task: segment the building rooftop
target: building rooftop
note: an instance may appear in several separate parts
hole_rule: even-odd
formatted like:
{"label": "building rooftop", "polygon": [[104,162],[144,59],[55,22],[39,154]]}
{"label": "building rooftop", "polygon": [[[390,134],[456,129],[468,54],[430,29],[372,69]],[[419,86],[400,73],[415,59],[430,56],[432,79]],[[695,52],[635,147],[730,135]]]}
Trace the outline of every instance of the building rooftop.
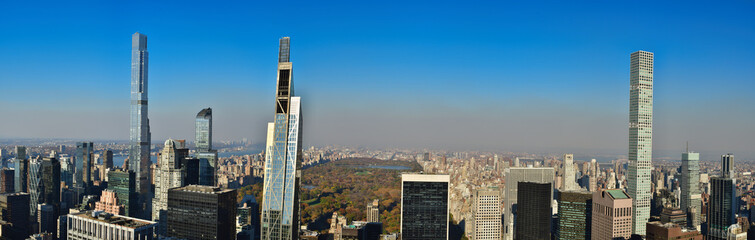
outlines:
{"label": "building rooftop", "polygon": [[618,189],[613,189],[609,190],[605,190],[612,198],[617,199],[627,199],[631,198],[622,190]]}
{"label": "building rooftop", "polygon": [[140,219],[107,213],[103,211],[83,211],[85,212],[73,213],[69,214],[69,216],[74,216],[93,220],[105,223],[112,224],[125,227],[134,229],[150,225],[156,225],[156,222]]}
{"label": "building rooftop", "polygon": [[233,191],[233,189],[225,189],[218,187],[199,185],[191,185],[187,186],[173,189],[170,190],[180,191],[191,192],[203,193],[214,194],[219,194]]}

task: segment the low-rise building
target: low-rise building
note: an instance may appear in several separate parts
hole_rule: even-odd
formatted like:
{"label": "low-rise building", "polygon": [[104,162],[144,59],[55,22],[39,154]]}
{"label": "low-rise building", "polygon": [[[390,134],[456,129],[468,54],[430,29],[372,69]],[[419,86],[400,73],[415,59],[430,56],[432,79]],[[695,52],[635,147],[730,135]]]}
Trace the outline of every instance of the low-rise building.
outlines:
{"label": "low-rise building", "polygon": [[125,239],[142,240],[152,240],[156,230],[157,224],[156,222],[107,213],[103,211],[87,211],[83,212],[69,214],[66,223],[67,240],[121,240]]}

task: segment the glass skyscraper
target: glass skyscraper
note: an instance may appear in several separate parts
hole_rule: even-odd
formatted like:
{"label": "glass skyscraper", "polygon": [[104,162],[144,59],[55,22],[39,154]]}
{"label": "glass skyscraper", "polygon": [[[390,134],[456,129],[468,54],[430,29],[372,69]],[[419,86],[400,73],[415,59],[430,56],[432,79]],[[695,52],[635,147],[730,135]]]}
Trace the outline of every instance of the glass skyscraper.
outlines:
{"label": "glass skyscraper", "polygon": [[198,113],[195,120],[195,140],[196,152],[195,156],[199,161],[199,173],[198,184],[201,185],[216,186],[216,180],[217,155],[217,151],[212,149],[212,108],[205,108]]}
{"label": "glass skyscraper", "polygon": [[93,158],[93,142],[78,142],[76,145],[76,154],[74,164],[75,162],[74,182],[76,186],[82,188],[85,192],[86,195],[91,187],[91,170]]}
{"label": "glass skyscraper", "polygon": [[401,210],[400,233],[401,239],[406,240],[438,240],[449,239],[448,235],[449,223],[449,197],[450,179],[449,175],[402,174],[402,181]]}
{"label": "glass skyscraper", "polygon": [[301,120],[300,97],[293,97],[292,66],[289,57],[290,38],[284,36],[280,41],[279,52],[278,73],[274,122],[268,123],[265,160],[263,196],[261,231],[262,240],[298,239],[299,223],[298,209],[299,205],[299,193],[300,169],[302,152],[301,139]]}
{"label": "glass skyscraper", "polygon": [[699,171],[699,153],[687,152],[682,153],[681,180],[681,191],[680,208],[688,214],[692,218],[687,223],[688,226],[697,228],[700,226],[701,200],[701,193],[699,185],[700,176]]}
{"label": "glass skyscraper", "polygon": [[651,182],[652,156],[652,131],[653,109],[653,72],[654,54],[646,51],[638,51],[631,54],[630,68],[629,147],[628,158],[629,162],[627,172],[628,177],[627,192],[633,200],[633,213],[632,234],[645,235],[647,222],[650,216]]}
{"label": "glass skyscraper", "polygon": [[721,240],[730,239],[728,234],[730,225],[737,223],[736,217],[736,213],[738,209],[738,203],[736,189],[736,181],[731,174],[731,168],[733,164],[733,154],[721,155],[722,170],[720,176],[710,178],[710,194],[708,206],[707,221],[708,230],[707,233],[707,239],[714,240]]}
{"label": "glass skyscraper", "polygon": [[129,170],[135,171],[136,177],[136,185],[139,193],[146,193],[150,191],[149,166],[150,168],[150,149],[151,135],[149,126],[148,111],[148,63],[147,36],[137,32],[132,35],[131,87],[130,128]]}

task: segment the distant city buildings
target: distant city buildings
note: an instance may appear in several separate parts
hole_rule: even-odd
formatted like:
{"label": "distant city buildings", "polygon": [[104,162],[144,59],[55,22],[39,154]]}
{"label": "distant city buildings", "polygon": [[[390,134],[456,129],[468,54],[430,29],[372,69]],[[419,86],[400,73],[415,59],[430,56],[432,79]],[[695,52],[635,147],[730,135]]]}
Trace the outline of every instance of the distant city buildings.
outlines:
{"label": "distant city buildings", "polygon": [[628,177],[627,192],[633,200],[633,213],[632,234],[645,235],[646,224],[650,216],[651,182],[652,156],[652,133],[653,111],[653,72],[654,54],[646,51],[638,51],[631,54],[630,73],[629,138],[629,150],[628,154],[629,162],[627,173]]}
{"label": "distant city buildings", "polygon": [[448,239],[449,221],[449,195],[450,179],[449,175],[402,174],[400,235],[402,240],[439,240]]}

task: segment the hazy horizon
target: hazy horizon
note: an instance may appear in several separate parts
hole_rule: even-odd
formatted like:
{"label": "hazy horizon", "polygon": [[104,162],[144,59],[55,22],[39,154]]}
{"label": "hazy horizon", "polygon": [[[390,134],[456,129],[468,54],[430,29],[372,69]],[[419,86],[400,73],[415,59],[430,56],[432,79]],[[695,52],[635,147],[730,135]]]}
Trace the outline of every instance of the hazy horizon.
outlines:
{"label": "hazy horizon", "polygon": [[[700,3],[554,3],[541,6],[535,3],[439,3],[429,6],[421,2],[403,3],[400,9],[389,5],[350,2],[281,4],[275,3],[246,3],[232,6],[155,3],[94,3],[88,4],[52,3],[41,6],[9,1],[0,12],[0,32],[9,33],[0,39],[0,84],[3,88],[0,97],[0,138],[128,139],[131,34],[138,31],[149,36],[149,113],[153,142],[171,138],[194,140],[194,115],[203,108],[213,107],[214,141],[247,139],[260,144],[273,115],[278,38],[290,35],[295,94],[302,97],[304,145],[337,145],[414,148],[531,151],[605,150],[619,152],[628,148],[629,54],[638,50],[654,51],[654,147],[658,152],[681,151],[688,140],[691,150],[716,156],[728,152],[752,156],[755,139],[755,97],[751,92],[755,87],[755,6],[754,2]],[[286,7],[289,16],[281,19],[274,10]]]}

